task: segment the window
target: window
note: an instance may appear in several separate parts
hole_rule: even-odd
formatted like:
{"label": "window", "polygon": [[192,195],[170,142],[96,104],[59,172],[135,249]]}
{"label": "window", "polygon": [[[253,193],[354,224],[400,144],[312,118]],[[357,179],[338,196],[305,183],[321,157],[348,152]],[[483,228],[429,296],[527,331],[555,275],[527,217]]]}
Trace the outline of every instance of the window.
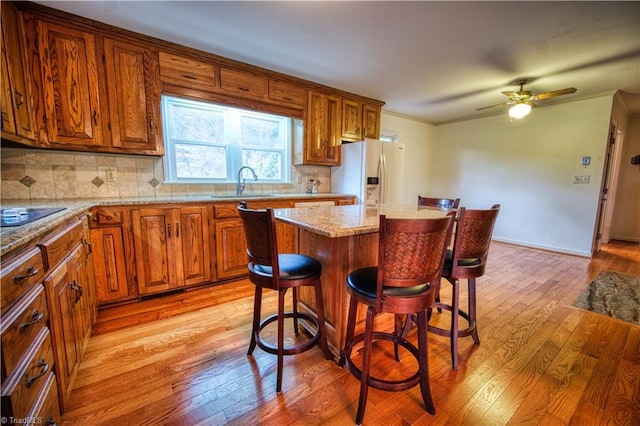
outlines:
{"label": "window", "polygon": [[302,121],[286,117],[246,110],[205,102],[167,96],[163,96],[162,103],[165,149],[165,180],[169,182],[185,182],[222,183],[235,181],[237,170],[243,166],[249,166],[254,169],[261,183],[282,183],[290,181],[290,173],[292,138],[297,128],[302,126]]}

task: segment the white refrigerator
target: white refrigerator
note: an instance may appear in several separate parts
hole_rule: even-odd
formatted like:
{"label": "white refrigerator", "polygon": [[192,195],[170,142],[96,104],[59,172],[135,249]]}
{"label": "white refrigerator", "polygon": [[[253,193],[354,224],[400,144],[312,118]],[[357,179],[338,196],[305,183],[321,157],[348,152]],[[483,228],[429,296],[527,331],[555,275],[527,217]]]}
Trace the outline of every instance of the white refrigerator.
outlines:
{"label": "white refrigerator", "polygon": [[335,193],[356,194],[358,204],[367,204],[372,205],[386,203],[402,204],[405,186],[404,182],[405,170],[405,146],[402,144],[371,139],[366,139],[362,141],[342,144],[341,166],[331,167],[331,192]]}

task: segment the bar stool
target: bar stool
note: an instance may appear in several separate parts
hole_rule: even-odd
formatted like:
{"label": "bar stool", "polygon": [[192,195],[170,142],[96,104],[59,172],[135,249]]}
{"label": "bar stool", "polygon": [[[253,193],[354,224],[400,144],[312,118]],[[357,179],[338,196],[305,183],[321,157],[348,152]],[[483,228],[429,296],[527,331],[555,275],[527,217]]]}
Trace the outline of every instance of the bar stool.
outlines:
{"label": "bar stool", "polygon": [[[465,337],[471,335],[475,344],[479,344],[476,317],[476,279],[484,274],[494,225],[500,209],[500,204],[495,204],[488,210],[469,210],[463,207],[459,211],[453,249],[447,251],[443,272],[443,277],[452,284],[452,299],[451,304],[441,302],[438,295],[433,307],[446,310],[451,312],[451,322],[449,330],[431,325],[427,326],[429,331],[442,336],[450,337],[452,364],[454,369],[458,369],[458,337]],[[468,285],[468,311],[463,311],[459,305],[459,283],[460,279],[467,279]],[[465,329],[459,330],[459,316],[467,321],[468,325]]]}
{"label": "bar stool", "polygon": [[[237,208],[243,224],[247,246],[249,279],[255,286],[253,317],[251,339],[247,355],[251,355],[257,345],[266,352],[277,355],[277,377],[276,392],[281,393],[282,387],[283,356],[303,353],[319,343],[326,360],[331,357],[327,344],[321,282],[322,265],[319,261],[309,256],[298,254],[278,254],[275,223],[272,209],[253,210],[247,208],[246,202],[242,202]],[[298,344],[284,345],[284,321],[287,317],[293,320],[294,332],[298,334],[298,320],[303,319],[316,328],[315,334],[309,339]],[[315,290],[317,319],[305,313],[301,313],[297,311],[298,289],[302,286],[312,286]],[[263,288],[278,291],[278,307],[277,314],[270,315],[261,321],[262,294]],[[260,334],[263,328],[277,320],[277,346],[262,339]],[[293,291],[293,307],[291,311],[285,311],[285,294],[290,287]]]}
{"label": "bar stool", "polygon": [[451,199],[449,198],[440,198],[426,197],[418,196],[418,208],[429,207],[435,207],[443,209],[457,209],[460,202],[460,198]]}
{"label": "bar stool", "polygon": [[[346,364],[351,372],[361,383],[356,423],[361,424],[364,416],[369,386],[386,391],[402,391],[420,384],[422,398],[426,409],[430,414],[436,414],[429,384],[426,311],[432,305],[441,277],[447,242],[449,238],[455,212],[442,218],[430,219],[390,219],[380,215],[378,266],[362,268],[351,272],[347,278],[347,288],[350,299],[345,346],[340,359],[340,365]],[[418,361],[418,371],[411,376],[397,381],[370,376],[372,346],[374,339],[387,340],[408,350]],[[397,324],[401,315],[416,314],[419,333],[417,347],[402,337],[397,325],[394,333],[374,331],[374,317],[380,313],[394,313]],[[367,306],[365,332],[354,336],[358,303]],[[358,367],[351,358],[354,345],[363,341],[362,367]]]}

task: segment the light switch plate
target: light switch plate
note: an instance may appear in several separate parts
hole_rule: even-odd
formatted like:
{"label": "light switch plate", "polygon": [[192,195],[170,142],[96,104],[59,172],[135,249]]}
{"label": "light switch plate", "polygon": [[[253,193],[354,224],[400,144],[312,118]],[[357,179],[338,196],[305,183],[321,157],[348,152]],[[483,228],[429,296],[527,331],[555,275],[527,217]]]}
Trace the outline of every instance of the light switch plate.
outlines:
{"label": "light switch plate", "polygon": [[573,177],[573,184],[589,184],[590,179],[590,175],[577,175]]}

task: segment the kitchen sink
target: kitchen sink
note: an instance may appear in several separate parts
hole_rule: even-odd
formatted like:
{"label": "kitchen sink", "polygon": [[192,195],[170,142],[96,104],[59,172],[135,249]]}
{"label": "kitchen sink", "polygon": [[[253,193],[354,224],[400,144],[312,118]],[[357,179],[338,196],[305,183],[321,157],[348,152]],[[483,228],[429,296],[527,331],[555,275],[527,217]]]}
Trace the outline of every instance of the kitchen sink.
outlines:
{"label": "kitchen sink", "polygon": [[55,207],[51,208],[20,208],[2,209],[0,213],[1,220],[0,227],[8,227],[19,226],[30,223],[50,215],[66,209],[66,207]]}

